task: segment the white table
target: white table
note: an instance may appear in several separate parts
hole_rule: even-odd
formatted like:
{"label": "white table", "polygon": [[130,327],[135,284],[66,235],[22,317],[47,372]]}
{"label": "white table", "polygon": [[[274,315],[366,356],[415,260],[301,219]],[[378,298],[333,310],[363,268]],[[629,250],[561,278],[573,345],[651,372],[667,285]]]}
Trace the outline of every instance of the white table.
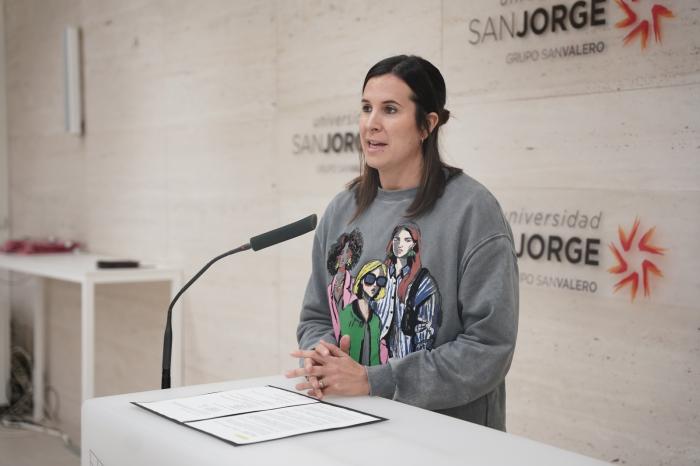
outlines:
{"label": "white table", "polygon": [[289,388],[295,383],[279,376],[144,392],[91,399],[83,403],[81,421],[81,466],[108,465],[150,466],[159,464],[208,466],[233,465],[324,465],[409,465],[432,466],[451,464],[487,466],[534,465],[601,466],[607,463],[537,442],[382,398],[370,397],[330,397],[327,401],[387,418],[385,422],[332,431],[320,432],[256,444],[236,447],[205,434],[175,423],[131,404],[132,401],[151,401],[268,384]]}
{"label": "white table", "polygon": [[[0,253],[0,269],[36,276],[33,295],[33,350],[34,356],[33,381],[33,416],[35,421],[40,421],[43,417],[44,373],[45,308],[44,297],[44,279],[54,279],[81,284],[81,393],[83,402],[94,396],[95,310],[95,284],[106,284],[164,281],[170,282],[170,294],[171,300],[182,285],[182,274],[178,269],[155,266],[143,266],[138,268],[112,269],[97,269],[96,264],[98,259],[111,259],[105,256],[79,253],[70,253],[23,255]],[[182,314],[180,305],[176,305],[173,311],[173,340],[176,347],[172,354],[172,380],[174,386],[180,385],[182,370]],[[164,325],[167,308],[162,311]]]}

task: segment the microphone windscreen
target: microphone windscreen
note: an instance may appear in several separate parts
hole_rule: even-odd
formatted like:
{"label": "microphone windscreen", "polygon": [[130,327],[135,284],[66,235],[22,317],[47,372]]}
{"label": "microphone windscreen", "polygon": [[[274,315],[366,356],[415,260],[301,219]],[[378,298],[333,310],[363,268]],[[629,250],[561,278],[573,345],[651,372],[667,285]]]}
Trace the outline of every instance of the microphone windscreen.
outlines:
{"label": "microphone windscreen", "polygon": [[314,230],[317,224],[317,216],[314,214],[303,219],[287,225],[251,238],[250,241],[251,249],[257,251],[304,234]]}

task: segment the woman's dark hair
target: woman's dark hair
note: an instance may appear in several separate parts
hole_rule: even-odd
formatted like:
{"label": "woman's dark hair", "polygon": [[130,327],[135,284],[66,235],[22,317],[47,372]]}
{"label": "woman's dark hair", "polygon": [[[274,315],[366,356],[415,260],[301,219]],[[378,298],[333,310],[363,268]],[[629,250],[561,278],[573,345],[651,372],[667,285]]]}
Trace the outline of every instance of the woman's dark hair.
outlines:
{"label": "woman's dark hair", "polygon": [[[449,120],[450,112],[445,108],[446,96],[445,82],[439,70],[427,60],[417,56],[398,55],[384,59],[372,66],[365,77],[362,88],[363,92],[369,80],[375,77],[391,74],[405,82],[412,91],[412,99],[416,107],[415,115],[417,127],[429,134],[422,144],[423,166],[421,180],[416,196],[406,213],[406,217],[415,218],[428,211],[442,195],[449,179],[463,171],[461,169],[449,166],[441,160],[438,143],[439,128]],[[348,189],[354,189],[357,208],[351,221],[357,218],[368,208],[375,198],[380,184],[378,171],[364,163],[364,156],[361,156],[361,175],[348,183]],[[427,115],[433,112],[438,115],[438,122],[434,129],[430,131]]]}
{"label": "woman's dark hair", "polygon": [[362,254],[363,244],[363,239],[360,230],[356,229],[349,233],[343,233],[331,247],[327,259],[327,270],[331,276],[335,275],[338,271],[339,265],[337,262],[339,256],[347,244],[352,254],[349,262],[346,267],[348,270],[352,269]]}

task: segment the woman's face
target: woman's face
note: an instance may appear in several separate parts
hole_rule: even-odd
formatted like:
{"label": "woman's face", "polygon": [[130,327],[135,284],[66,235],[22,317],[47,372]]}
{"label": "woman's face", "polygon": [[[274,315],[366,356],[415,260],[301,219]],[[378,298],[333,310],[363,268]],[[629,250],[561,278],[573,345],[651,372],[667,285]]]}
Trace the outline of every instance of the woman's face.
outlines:
{"label": "woman's face", "polygon": [[405,257],[415,246],[415,242],[411,236],[408,230],[402,228],[394,237],[392,241],[392,246],[393,252],[396,257],[401,258]]}
{"label": "woman's face", "polygon": [[[365,294],[371,298],[375,298],[379,292],[381,287],[377,280],[380,277],[384,277],[383,270],[379,267],[370,272],[365,275],[362,282],[362,288]],[[369,280],[366,277],[372,275]],[[373,282],[370,284],[366,283],[369,281]]]}
{"label": "woman's face", "polygon": [[416,124],[415,115],[416,107],[411,98],[412,92],[406,83],[394,75],[388,74],[371,78],[367,83],[363,92],[359,129],[363,152],[367,164],[381,173],[401,173],[407,169],[420,168],[422,162],[421,133]]}

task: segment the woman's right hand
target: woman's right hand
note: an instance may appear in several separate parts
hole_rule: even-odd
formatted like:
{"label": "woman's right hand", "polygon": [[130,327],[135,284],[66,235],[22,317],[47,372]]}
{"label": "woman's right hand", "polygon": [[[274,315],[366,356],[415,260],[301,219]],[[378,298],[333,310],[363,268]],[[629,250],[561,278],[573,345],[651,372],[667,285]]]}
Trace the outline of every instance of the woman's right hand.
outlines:
{"label": "woman's right hand", "polygon": [[[298,390],[308,390],[307,394],[320,399],[324,397],[323,389],[317,376],[307,375],[304,382],[297,384],[295,388]],[[312,358],[308,357],[303,359],[303,369],[301,368],[288,371],[285,375],[289,378],[297,377],[303,374],[300,373],[309,373],[312,366],[321,365]],[[344,353],[349,354],[350,340],[349,336],[344,336],[340,342],[340,348]],[[315,347],[318,348],[322,346],[320,343]],[[324,348],[323,352],[325,353],[328,351]]]}

